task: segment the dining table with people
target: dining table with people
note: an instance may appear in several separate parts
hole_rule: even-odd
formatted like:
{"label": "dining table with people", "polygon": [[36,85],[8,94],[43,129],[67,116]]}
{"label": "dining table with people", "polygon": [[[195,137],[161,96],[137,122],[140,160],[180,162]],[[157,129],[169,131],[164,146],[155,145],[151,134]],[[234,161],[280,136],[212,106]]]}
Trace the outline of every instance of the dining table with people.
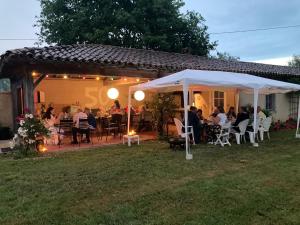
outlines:
{"label": "dining table with people", "polygon": [[[95,109],[91,110],[90,108],[77,106],[66,106],[62,107],[61,112],[57,113],[52,103],[42,115],[40,116],[44,122],[45,126],[49,131],[51,137],[45,138],[45,144],[54,145],[59,145],[66,136],[66,130],[68,130],[71,138],[71,144],[78,144],[82,142],[91,143],[91,132],[96,131],[98,137],[102,138],[103,133],[103,129],[116,126],[118,129],[111,133],[107,133],[107,135],[116,135],[116,131],[120,134],[126,132],[127,122],[127,106],[123,108],[118,100],[114,100],[112,106],[107,109]],[[137,109],[132,106],[131,109],[131,116],[132,120],[135,118],[139,119],[136,125],[136,129],[140,132],[144,131],[148,129],[148,124],[151,124],[151,121],[148,121],[149,110],[144,106]],[[80,133],[81,140],[77,140]],[[67,129],[65,124],[70,125]],[[62,121],[65,125],[62,126]]]}
{"label": "dining table with people", "polygon": [[[248,122],[246,130],[253,133],[253,118],[253,109],[250,110],[243,106],[239,107],[238,114],[233,106],[228,108],[227,114],[222,106],[217,106],[208,118],[204,118],[202,110],[195,107],[191,106],[188,112],[188,118],[189,122],[188,126],[193,127],[194,139],[196,144],[203,143],[215,144],[217,136],[225,126],[229,126],[230,133],[240,132],[239,128],[239,124],[246,120],[250,121]],[[258,106],[257,111],[257,116],[258,126],[262,126],[263,121],[266,119],[266,115],[264,114],[260,106]],[[184,124],[184,119],[182,119],[182,124]],[[184,132],[184,126],[181,131]]]}

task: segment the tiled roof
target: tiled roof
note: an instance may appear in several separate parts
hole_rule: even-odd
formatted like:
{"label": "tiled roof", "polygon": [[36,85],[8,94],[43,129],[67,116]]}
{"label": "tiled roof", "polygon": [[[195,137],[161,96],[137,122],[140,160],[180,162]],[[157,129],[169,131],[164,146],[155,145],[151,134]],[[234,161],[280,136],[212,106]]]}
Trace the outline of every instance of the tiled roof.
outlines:
{"label": "tiled roof", "polygon": [[85,63],[108,64],[112,64],[130,66],[140,68],[160,69],[171,72],[186,69],[213,70],[233,72],[237,72],[268,76],[269,75],[289,75],[300,76],[300,69],[291,67],[270,65],[255,63],[236,61],[228,61],[216,59],[212,59],[204,57],[186,54],[171,53],[167,52],[139,49],[118,47],[114,46],[90,44],[86,45],[76,45],[54,46],[38,48],[26,48],[11,50],[2,55],[0,61],[0,75],[1,73],[1,69],[5,63],[15,59],[20,59],[43,62],[53,62],[57,61],[62,62],[78,62]]}

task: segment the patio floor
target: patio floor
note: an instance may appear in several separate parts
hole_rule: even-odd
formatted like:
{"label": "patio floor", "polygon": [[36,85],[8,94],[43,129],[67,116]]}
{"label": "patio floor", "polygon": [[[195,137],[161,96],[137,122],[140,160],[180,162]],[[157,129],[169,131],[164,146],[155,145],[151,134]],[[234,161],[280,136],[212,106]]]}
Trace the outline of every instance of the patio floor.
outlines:
{"label": "patio floor", "polygon": [[[115,136],[109,136],[106,142],[106,136],[103,136],[102,140],[97,138],[98,137],[93,137],[93,143],[82,143],[79,145],[75,145],[71,144],[71,140],[70,137],[66,137],[63,142],[64,143],[60,146],[56,145],[46,145],[47,151],[53,152],[54,151],[73,151],[86,149],[97,148],[104,146],[112,145],[121,144],[123,143],[123,139],[119,136],[113,137]],[[152,140],[156,139],[156,133],[154,132],[144,132],[138,135],[140,135],[140,142],[148,140]]]}

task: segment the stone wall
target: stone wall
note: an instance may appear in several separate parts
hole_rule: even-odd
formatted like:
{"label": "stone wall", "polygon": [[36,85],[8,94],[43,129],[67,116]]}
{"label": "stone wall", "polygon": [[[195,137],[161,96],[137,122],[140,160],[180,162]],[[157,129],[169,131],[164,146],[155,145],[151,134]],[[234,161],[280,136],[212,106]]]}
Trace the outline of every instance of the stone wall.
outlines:
{"label": "stone wall", "polygon": [[0,125],[3,126],[9,126],[7,127],[13,128],[13,119],[12,104],[12,100],[11,93],[0,93]]}

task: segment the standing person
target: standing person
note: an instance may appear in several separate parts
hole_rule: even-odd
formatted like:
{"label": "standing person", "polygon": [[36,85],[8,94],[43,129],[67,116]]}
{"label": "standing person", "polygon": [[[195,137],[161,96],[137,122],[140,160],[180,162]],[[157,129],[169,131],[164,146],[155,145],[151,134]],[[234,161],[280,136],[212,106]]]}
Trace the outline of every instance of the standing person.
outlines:
{"label": "standing person", "polygon": [[73,117],[74,127],[72,129],[73,139],[72,144],[78,144],[77,135],[78,132],[86,134],[87,143],[90,143],[90,130],[88,129],[80,129],[79,126],[79,120],[82,119],[86,119],[88,118],[87,114],[82,111],[83,110],[79,108],[77,112]]}
{"label": "standing person", "polygon": [[227,115],[228,122],[229,121],[235,122],[234,121],[236,120],[237,116],[235,112],[235,108],[231,106],[228,111],[226,115]]}

